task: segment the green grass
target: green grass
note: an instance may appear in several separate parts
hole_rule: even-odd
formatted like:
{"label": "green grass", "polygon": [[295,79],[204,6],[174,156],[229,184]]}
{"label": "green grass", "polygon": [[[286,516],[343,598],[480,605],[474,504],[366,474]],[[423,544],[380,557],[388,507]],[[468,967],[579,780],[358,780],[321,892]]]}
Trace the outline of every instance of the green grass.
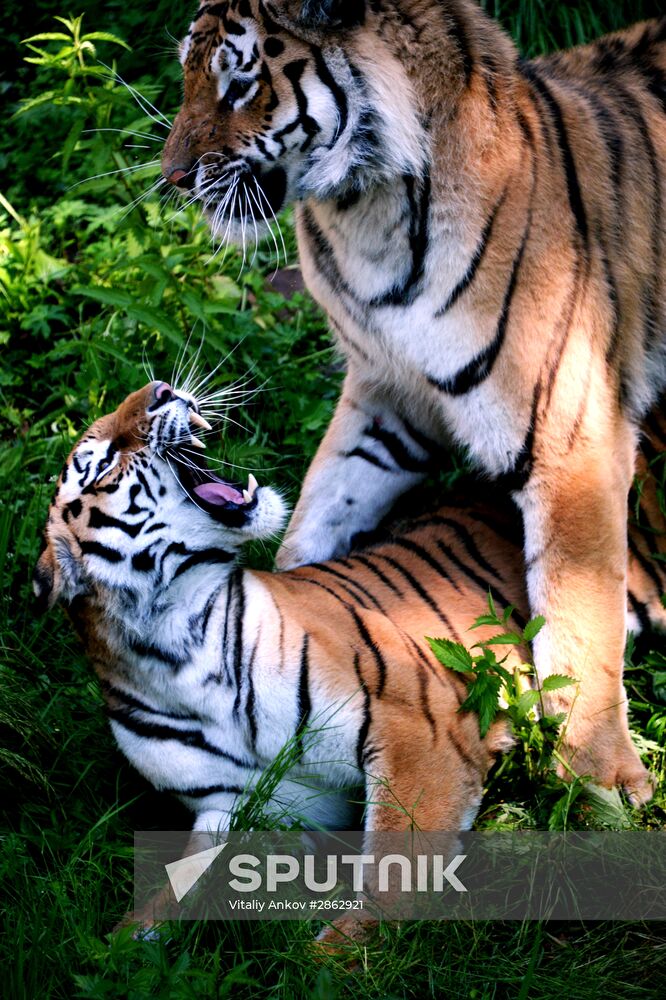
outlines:
{"label": "green grass", "polygon": [[[188,815],[137,777],[114,747],[93,673],[60,613],[34,618],[29,581],[52,488],[52,479],[82,428],[145,381],[143,357],[166,379],[189,332],[193,354],[205,329],[202,362],[211,369],[231,351],[218,376],[223,383],[244,377],[255,396],[233,418],[217,444],[218,454],[284,487],[292,500],[332,412],[341,376],[319,311],[304,294],[286,302],[268,282],[275,263],[268,243],[244,271],[238,254],[211,260],[207,234],[193,208],[176,215],[152,200],[125,211],[151,180],[141,173],[106,174],[153,154],[126,148],[126,136],[99,129],[120,128],[160,133],[122,87],[111,79],[73,74],[66,57],[37,66],[21,63],[18,39],[55,26],[50,15],[63,12],[53,0],[16,6],[8,13],[0,85],[11,114],[20,100],[55,91],[59,104],[35,107],[14,120],[0,141],[0,162],[6,182],[0,206],[0,471],[4,491],[0,519],[0,689],[0,791],[4,815],[0,843],[0,991],[6,997],[245,997],[298,998],[447,996],[465,998],[655,998],[664,977],[664,943],[658,927],[631,925],[409,924],[387,927],[353,972],[337,962],[319,967],[308,950],[312,930],[299,924],[175,925],[167,942],[150,943],[108,934],[131,901],[133,830],[187,827]],[[187,15],[163,0],[150,7],[90,0],[82,29],[111,31],[135,44],[133,53],[100,41],[98,54],[106,64],[119,57],[122,74],[170,114],[179,99],[178,71],[163,25],[179,35]],[[498,829],[597,824],[604,821],[599,805],[529,777],[517,752],[505,757],[483,800],[480,825]],[[550,4],[509,1],[485,4],[506,21],[528,54],[575,41],[656,11],[656,3]],[[628,671],[634,726],[661,781],[655,801],[641,816],[616,807],[604,820],[652,829],[664,825],[666,697],[652,677],[665,670],[662,650],[634,657]],[[283,225],[290,261],[296,258],[288,217]],[[271,552],[256,551],[254,559],[268,566]]]}

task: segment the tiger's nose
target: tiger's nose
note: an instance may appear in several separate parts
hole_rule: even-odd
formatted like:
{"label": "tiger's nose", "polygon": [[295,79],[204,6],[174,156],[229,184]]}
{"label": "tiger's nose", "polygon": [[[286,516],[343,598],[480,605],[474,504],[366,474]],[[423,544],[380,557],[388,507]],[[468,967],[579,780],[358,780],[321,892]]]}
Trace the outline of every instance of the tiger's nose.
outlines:
{"label": "tiger's nose", "polygon": [[167,181],[177,187],[189,190],[193,190],[195,185],[195,171],[191,169],[187,170],[179,167],[172,170],[167,176]]}
{"label": "tiger's nose", "polygon": [[154,411],[168,403],[176,397],[170,385],[165,382],[157,382],[153,389],[153,402],[149,409],[150,411]]}

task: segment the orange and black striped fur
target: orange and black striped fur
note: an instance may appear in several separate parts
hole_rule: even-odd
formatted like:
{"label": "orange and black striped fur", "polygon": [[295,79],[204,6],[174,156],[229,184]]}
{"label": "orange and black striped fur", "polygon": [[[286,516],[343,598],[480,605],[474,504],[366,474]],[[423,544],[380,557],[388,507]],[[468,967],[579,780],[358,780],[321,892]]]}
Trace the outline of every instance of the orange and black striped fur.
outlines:
{"label": "orange and black striped fur", "polygon": [[[36,596],[46,605],[64,602],[101,680],[115,737],[132,764],[158,788],[173,792],[196,813],[195,830],[226,828],[233,807],[290,739],[300,744],[301,757],[274,795],[274,808],[307,821],[342,826],[348,820],[344,789],[367,783],[367,829],[395,829],[411,822],[426,830],[467,828],[473,820],[493,753],[507,741],[501,723],[482,741],[475,716],[458,712],[466,684],[435,661],[425,635],[469,641],[467,628],[484,609],[489,588],[501,608],[515,603],[514,621],[523,625],[527,606],[515,519],[480,503],[446,507],[387,535],[386,539],[346,558],[275,574],[240,568],[238,553],[248,539],[268,536],[279,527],[285,510],[276,492],[251,480],[247,491],[215,476],[191,444],[191,427],[205,424],[194,398],[157,381],[130,395],[114,413],[99,419],[74,447],[59,479],[34,580]],[[640,499],[647,530],[631,529],[630,607],[639,623],[666,624],[659,596],[666,585],[663,563],[653,562],[650,552],[664,551],[663,516],[647,471]],[[664,437],[659,416],[649,446]]]}
{"label": "orange and black striped fur", "polygon": [[434,448],[453,437],[487,475],[506,478],[523,515],[529,606],[548,621],[534,644],[537,671],[575,674],[583,679],[575,700],[567,687],[553,696],[552,710],[572,709],[564,750],[604,785],[621,784],[637,799],[648,799],[652,786],[629,737],[624,715],[621,677],[627,568],[626,503],[633,472],[638,426],[666,383],[666,18],[647,22],[580,48],[532,61],[521,60],[507,35],[471,0],[229,0],[201,5],[181,50],[186,96],[163,152],[165,177],[202,201],[215,238],[239,239],[250,225],[294,200],[301,265],[307,285],[326,312],[349,369],[338,408],[305,482],[277,562],[282,569],[347,554],[357,533],[371,531],[401,492],[421,481]]}
{"label": "orange and black striped fur", "polygon": [[[173,791],[195,814],[195,832],[227,827],[231,811],[288,741],[295,741],[301,757],[274,793],[271,807],[281,815],[344,829],[351,823],[347,791],[365,783],[367,831],[397,830],[412,824],[426,830],[467,828],[473,821],[493,754],[510,741],[502,722],[481,740],[476,716],[458,713],[466,685],[436,662],[424,637],[430,635],[470,642],[468,627],[485,608],[489,588],[500,608],[515,603],[514,623],[522,626],[527,608],[516,519],[511,510],[471,502],[443,508],[389,533],[384,540],[346,558],[275,574],[240,568],[237,556],[247,539],[267,537],[280,526],[285,510],[277,493],[250,480],[246,492],[212,474],[194,446],[190,430],[206,425],[195,399],[158,381],[129,396],[115,412],[97,421],[75,446],[59,478],[34,579],[35,594],[44,606],[64,602],[100,678],[114,735],[130,762],[159,789]],[[666,588],[665,566],[651,555],[666,552],[664,518],[650,463],[666,437],[664,417],[654,413],[639,463],[640,527],[630,527],[629,609],[636,627],[666,626],[661,594]],[[131,919],[149,925],[174,905],[168,891]],[[353,921],[342,922],[347,933],[358,930]]]}

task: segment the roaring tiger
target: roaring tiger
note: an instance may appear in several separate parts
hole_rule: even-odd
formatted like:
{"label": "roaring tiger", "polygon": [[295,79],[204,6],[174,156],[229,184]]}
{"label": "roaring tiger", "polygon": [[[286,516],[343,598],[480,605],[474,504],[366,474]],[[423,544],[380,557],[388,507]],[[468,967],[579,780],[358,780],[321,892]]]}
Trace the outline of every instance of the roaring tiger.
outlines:
{"label": "roaring tiger", "polygon": [[506,478],[522,513],[529,606],[548,620],[533,646],[538,674],[569,673],[584,679],[575,699],[567,687],[550,698],[549,709],[570,713],[565,750],[575,767],[606,785],[620,784],[636,802],[649,799],[653,785],[630,740],[622,705],[627,549],[624,511],[634,469],[638,425],[666,383],[666,18],[644,23],[568,52],[528,61],[520,58],[509,36],[470,0],[203,0],[181,48],[185,98],[164,148],[164,177],[202,202],[215,238],[241,240],[249,220],[267,218],[294,201],[299,252],[306,283],[327,315],[349,368],[338,408],[306,479],[277,562],[283,569],[348,553],[355,535],[372,529],[401,493],[421,480],[436,447],[453,437],[488,476]]}
{"label": "roaring tiger", "polygon": [[[447,507],[419,519],[350,557],[275,574],[242,568],[237,558],[247,540],[272,536],[284,519],[281,496],[251,476],[247,488],[223,481],[209,470],[191,430],[208,427],[195,398],[160,381],[131,394],[115,412],[99,419],[74,447],[60,475],[45,532],[45,547],[34,572],[34,592],[43,607],[64,603],[100,679],[114,736],[129,761],[159,789],[170,791],[195,813],[194,831],[227,829],[233,809],[289,740],[298,745],[298,761],[273,793],[271,808],[308,824],[347,828],[353,819],[345,791],[365,783],[367,831],[399,830],[413,824],[424,830],[459,830],[472,825],[493,754],[510,742],[504,723],[497,723],[482,740],[476,716],[458,711],[466,693],[464,681],[444,669],[433,656],[425,635],[463,640],[470,623],[485,610],[488,588],[502,608],[515,603],[513,622],[523,627],[526,604],[519,544],[511,516],[478,503]],[[641,527],[632,526],[629,604],[636,626],[666,626],[666,615],[659,599],[666,586],[665,564],[651,559],[653,551],[666,552],[666,536],[655,483],[643,459],[639,499]],[[664,447],[664,419],[656,414],[645,448]]]}

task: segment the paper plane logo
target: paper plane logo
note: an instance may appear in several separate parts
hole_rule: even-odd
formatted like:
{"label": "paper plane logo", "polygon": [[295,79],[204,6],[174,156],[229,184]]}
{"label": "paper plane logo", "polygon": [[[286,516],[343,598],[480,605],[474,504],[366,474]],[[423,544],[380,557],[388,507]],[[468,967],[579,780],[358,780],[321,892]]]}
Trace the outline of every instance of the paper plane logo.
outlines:
{"label": "paper plane logo", "polygon": [[165,869],[176,898],[179,903],[212,864],[215,859],[223,850],[227,842],[214,847],[165,865]]}

